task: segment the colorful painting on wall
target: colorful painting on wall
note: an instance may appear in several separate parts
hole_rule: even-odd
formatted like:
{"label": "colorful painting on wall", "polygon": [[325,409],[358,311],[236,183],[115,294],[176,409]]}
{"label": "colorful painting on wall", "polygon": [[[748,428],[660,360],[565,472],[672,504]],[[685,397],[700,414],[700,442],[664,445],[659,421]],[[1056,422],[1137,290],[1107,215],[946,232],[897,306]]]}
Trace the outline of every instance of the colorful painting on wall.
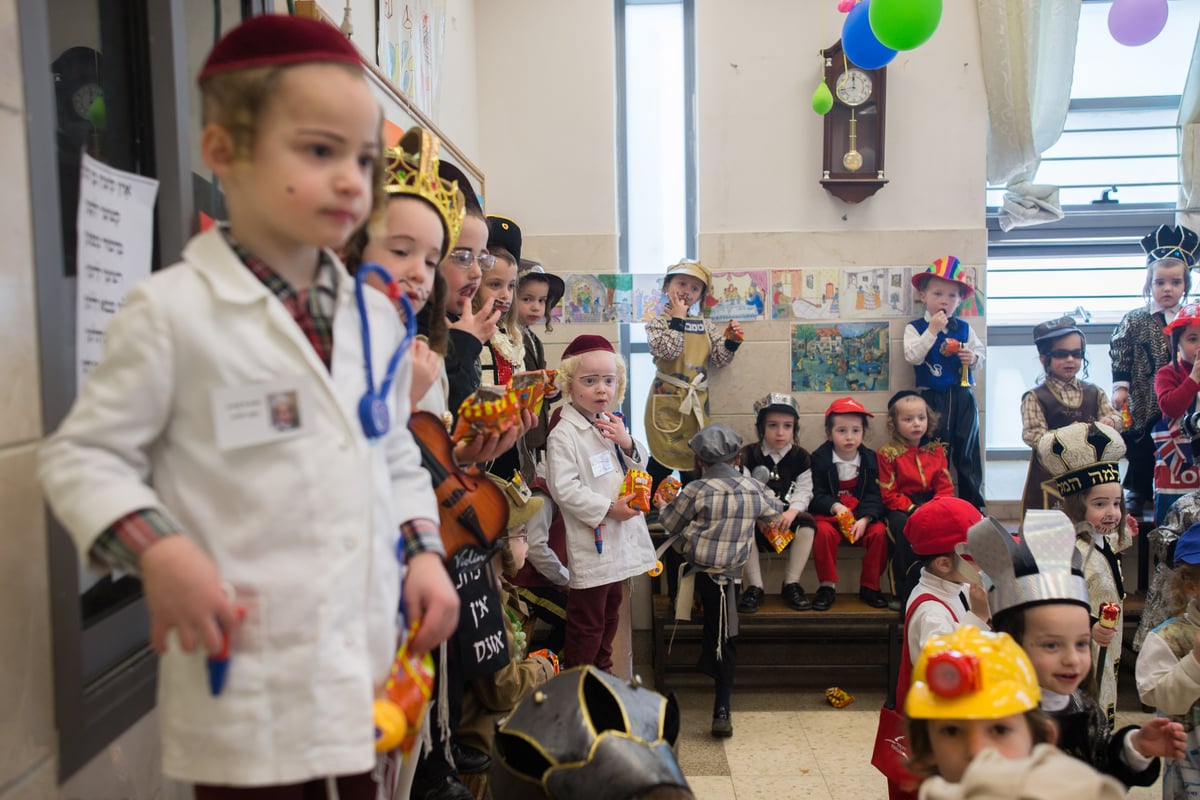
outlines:
{"label": "colorful painting on wall", "polygon": [[553,318],[566,324],[581,323],[632,322],[632,276],[628,274],[562,274],[565,286],[565,292],[560,305],[556,307]]}
{"label": "colorful painting on wall", "polygon": [[907,268],[878,268],[849,267],[842,270],[841,317],[848,318],[908,317],[912,311],[912,288],[910,280],[911,270]]}
{"label": "colorful painting on wall", "polygon": [[796,392],[835,392],[889,391],[889,325],[885,321],[872,323],[798,324],[793,326],[791,341],[792,365],[792,390]]}
{"label": "colorful painting on wall", "polygon": [[753,270],[749,271],[719,271],[712,274],[713,289],[709,298],[716,301],[705,304],[704,315],[710,318],[721,320],[735,319],[740,321],[764,319],[765,310],[765,300],[767,296],[768,274],[767,270]]}
{"label": "colorful painting on wall", "polygon": [[771,318],[776,319],[834,319],[839,317],[840,299],[840,270],[836,268],[808,268],[772,271],[770,291],[771,303]]}

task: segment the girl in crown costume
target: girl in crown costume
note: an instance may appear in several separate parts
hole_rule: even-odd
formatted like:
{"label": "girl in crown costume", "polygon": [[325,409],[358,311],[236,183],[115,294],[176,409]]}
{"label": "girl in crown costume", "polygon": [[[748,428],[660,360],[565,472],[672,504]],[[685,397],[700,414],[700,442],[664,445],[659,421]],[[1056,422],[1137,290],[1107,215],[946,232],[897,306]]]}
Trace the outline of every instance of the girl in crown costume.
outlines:
{"label": "girl in crown costume", "polygon": [[[1078,422],[1044,434],[1037,444],[1037,457],[1045,472],[1053,477],[1045,483],[1046,494],[1052,496],[1076,528],[1076,544],[1088,592],[1092,620],[1092,661],[1095,666],[1098,689],[1097,698],[1111,728],[1115,722],[1119,662],[1123,644],[1123,627],[1120,610],[1125,603],[1125,592],[1118,554],[1128,548],[1137,532],[1136,522],[1126,518],[1118,462],[1125,452],[1125,444],[1115,429],[1103,423]],[[1110,616],[1106,619],[1102,612],[1107,608]],[[1099,657],[1102,649],[1107,651],[1104,658]]]}
{"label": "girl in crown costume", "polygon": [[[1021,396],[1022,440],[1036,450],[1038,442],[1046,433],[1073,423],[1099,421],[1116,430],[1123,429],[1120,417],[1101,388],[1076,377],[1081,371],[1087,376],[1086,338],[1070,316],[1041,323],[1034,328],[1034,343],[1045,374],[1039,378],[1039,386]],[[1036,457],[1030,459],[1022,500],[1022,511],[1048,507],[1041,486],[1050,476]]]}
{"label": "girl in crown costume", "polygon": [[1154,426],[1152,434],[1156,449],[1154,477],[1155,491],[1155,522],[1161,524],[1169,508],[1179,497],[1200,486],[1200,472],[1197,468],[1191,445],[1195,433],[1197,397],[1200,392],[1200,304],[1183,305],[1175,318],[1163,330],[1169,339],[1173,361],[1156,372],[1155,393],[1162,417]]}
{"label": "girl in crown costume", "polygon": [[1168,760],[1163,779],[1163,799],[1186,798],[1200,787],[1200,685],[1200,606],[1200,524],[1193,524],[1178,538],[1174,558],[1174,568],[1169,578],[1167,594],[1171,616],[1147,635],[1138,658],[1136,675],[1139,695],[1143,702],[1157,707],[1159,713],[1182,724],[1187,733],[1186,752]]}
{"label": "girl in crown costume", "polygon": [[1146,276],[1142,292],[1146,304],[1127,313],[1112,334],[1110,352],[1112,367],[1113,405],[1129,416],[1128,425],[1123,434],[1126,440],[1129,465],[1124,480],[1131,512],[1140,519],[1144,503],[1153,498],[1155,447],[1151,431],[1162,415],[1153,388],[1154,375],[1171,361],[1171,350],[1163,329],[1175,319],[1190,290],[1191,281],[1190,270],[1195,265],[1200,247],[1200,236],[1186,227],[1163,225],[1142,239],[1141,245],[1147,256]]}
{"label": "girl in crown costume", "polygon": [[1084,685],[1091,682],[1091,605],[1075,542],[1075,528],[1061,511],[1034,510],[1027,513],[1018,538],[1011,535],[999,522],[987,517],[968,530],[968,548],[972,560],[992,582],[987,596],[994,630],[1010,634],[1030,657],[1036,671],[1042,696],[1040,706],[1057,723],[1059,748],[1129,786],[1150,786],[1157,780],[1160,769],[1159,756],[1174,756],[1183,742],[1183,727],[1163,718],[1151,719],[1144,727],[1130,726],[1112,733],[1104,713]]}

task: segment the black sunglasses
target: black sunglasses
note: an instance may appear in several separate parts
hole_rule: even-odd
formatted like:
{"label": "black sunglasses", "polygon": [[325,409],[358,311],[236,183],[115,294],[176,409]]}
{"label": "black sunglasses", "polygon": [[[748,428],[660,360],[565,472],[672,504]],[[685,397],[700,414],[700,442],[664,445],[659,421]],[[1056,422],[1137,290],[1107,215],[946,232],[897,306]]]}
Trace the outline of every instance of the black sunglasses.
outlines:
{"label": "black sunglasses", "polygon": [[1054,349],[1049,352],[1050,356],[1055,359],[1059,359],[1074,358],[1078,360],[1083,360],[1086,351],[1082,349]]}

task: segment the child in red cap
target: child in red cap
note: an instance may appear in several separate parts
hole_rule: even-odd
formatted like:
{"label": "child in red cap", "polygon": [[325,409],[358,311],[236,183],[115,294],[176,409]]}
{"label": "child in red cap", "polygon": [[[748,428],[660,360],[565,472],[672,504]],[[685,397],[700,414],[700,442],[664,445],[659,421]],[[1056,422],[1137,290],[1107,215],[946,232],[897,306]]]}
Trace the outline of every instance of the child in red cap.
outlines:
{"label": "child in red cap", "polygon": [[643,514],[629,504],[633,496],[620,494],[625,473],[633,468],[644,469],[649,457],[646,447],[632,438],[621,417],[611,412],[621,404],[626,388],[626,368],[606,337],[581,334],[565,348],[558,381],[567,399],[547,441],[548,488],[564,522],[569,573],[563,665],[567,667],[591,665],[613,673],[612,644],[617,630],[625,580],[654,568],[656,559]]}
{"label": "child in red cap", "polygon": [[[420,629],[408,644],[414,655],[426,653],[453,630],[458,618],[458,599],[442,563],[437,502],[407,426],[411,366],[407,357],[383,380],[406,337],[395,307],[382,292],[356,286],[334,253],[368,217],[380,173],[380,115],[353,45],[332,26],[301,18],[267,15],[244,22],[215,45],[200,74],[204,124],[199,143],[201,157],[221,183],[229,209],[229,223],[192,238],[176,266],[158,272],[135,287],[106,335],[106,356],[87,380],[72,411],[42,451],[41,474],[48,499],[83,553],[96,562],[141,574],[151,618],[151,644],[161,653],[158,704],[166,776],[195,784],[196,798],[286,796],[322,797],[333,782],[341,799],[376,797],[372,698],[385,681],[396,649],[400,596]],[[269,425],[268,394],[295,392],[294,426],[280,432]],[[224,686],[205,680],[206,658],[232,639]],[[446,245],[441,221],[432,214],[430,248]],[[409,561],[403,591],[397,548]],[[380,383],[368,387],[364,357]]]}
{"label": "child in red cap", "polygon": [[[887,607],[887,600],[880,590],[880,577],[886,568],[887,544],[883,502],[880,494],[876,453],[862,444],[870,413],[856,400],[846,397],[834,401],[825,412],[826,441],[812,453],[813,497],[809,507],[816,522],[813,556],[820,585],[812,601],[812,609],[819,611],[829,610],[836,598],[837,570],[837,549],[842,540],[867,549],[862,563],[860,598],[873,607]],[[843,522],[849,522],[851,516],[854,521],[843,529]]]}
{"label": "child in red cap", "polygon": [[954,315],[962,301],[972,296],[975,288],[965,279],[964,268],[956,256],[944,256],[933,262],[925,271],[913,275],[911,280],[926,308],[924,316],[909,323],[905,328],[903,344],[905,360],[914,367],[917,387],[929,407],[942,421],[930,436],[945,442],[957,475],[957,494],[980,510],[984,507],[982,454],[979,432],[978,408],[973,391],[974,384],[973,369],[982,364],[983,346],[967,321]]}

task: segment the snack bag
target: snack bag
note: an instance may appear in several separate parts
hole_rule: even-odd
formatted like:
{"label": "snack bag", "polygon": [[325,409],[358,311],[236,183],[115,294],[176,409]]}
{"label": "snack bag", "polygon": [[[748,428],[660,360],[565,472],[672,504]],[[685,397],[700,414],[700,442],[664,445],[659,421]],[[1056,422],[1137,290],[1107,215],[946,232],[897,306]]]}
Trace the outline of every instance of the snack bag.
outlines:
{"label": "snack bag", "polygon": [[762,533],[776,553],[781,553],[794,538],[794,534],[789,526],[784,526],[779,519],[763,527]]}
{"label": "snack bag", "polygon": [[548,370],[535,370],[515,373],[510,380],[509,387],[515,394],[519,406],[524,409],[528,409],[535,415],[540,413],[547,390],[547,386],[552,384],[552,379],[547,376]]}
{"label": "snack bag", "polygon": [[744,338],[743,332],[734,328],[733,325],[733,320],[730,320],[727,325],[723,335],[724,338],[730,341],[738,342],[742,342]]}
{"label": "snack bag", "polygon": [[634,468],[629,470],[625,475],[620,488],[620,496],[633,495],[628,502],[630,507],[646,513],[650,511],[650,492],[652,484],[652,477],[643,470]]}
{"label": "snack bag", "polygon": [[432,693],[434,674],[434,667],[431,655],[427,653],[419,659],[409,656],[408,643],[416,629],[414,625],[397,653],[385,686],[385,697],[375,701],[376,752],[386,752],[398,748],[407,757],[416,742]]}
{"label": "snack bag", "polygon": [[847,541],[851,541],[851,530],[856,521],[853,512],[849,510],[845,510],[837,515],[836,519],[840,531]]}
{"label": "snack bag", "polygon": [[654,495],[654,504],[660,507],[667,505],[677,497],[681,488],[681,482],[676,478],[672,476],[666,476],[660,483]]}
{"label": "snack bag", "polygon": [[959,340],[947,337],[941,346],[940,351],[943,356],[952,356],[956,354],[960,351],[962,344]]}
{"label": "snack bag", "polygon": [[836,708],[842,708],[848,705],[854,701],[855,697],[839,687],[829,687],[825,692],[827,698],[830,704]]}
{"label": "snack bag", "polygon": [[451,438],[455,442],[472,440],[476,434],[503,433],[519,425],[521,420],[521,407],[513,390],[508,387],[487,386],[481,387],[463,401],[458,410],[457,424]]}

